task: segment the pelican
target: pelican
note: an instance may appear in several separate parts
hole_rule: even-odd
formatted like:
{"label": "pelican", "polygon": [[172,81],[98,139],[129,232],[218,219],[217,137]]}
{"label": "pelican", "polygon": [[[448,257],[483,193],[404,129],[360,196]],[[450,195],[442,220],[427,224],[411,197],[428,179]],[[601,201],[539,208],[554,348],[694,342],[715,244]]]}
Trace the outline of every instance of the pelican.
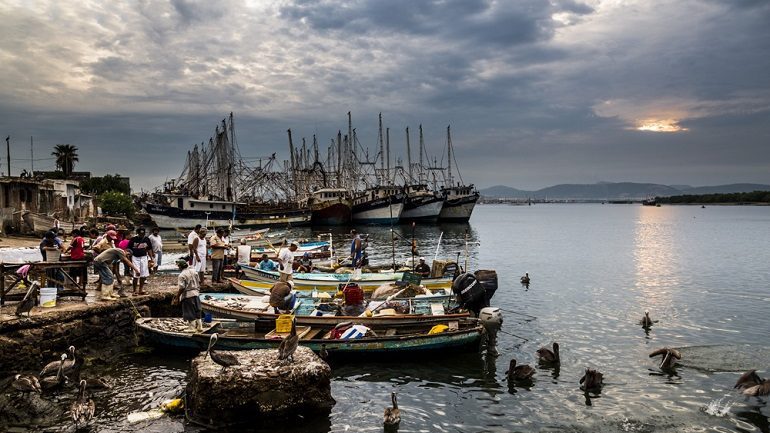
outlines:
{"label": "pelican", "polygon": [[559,344],[555,341],[552,346],[553,350],[546,347],[543,347],[537,350],[537,354],[539,358],[539,363],[546,364],[556,365],[560,365],[560,361]]}
{"label": "pelican", "polygon": [[70,405],[70,412],[72,419],[77,428],[82,424],[87,424],[93,417],[95,410],[95,405],[93,400],[89,398],[86,392],[87,383],[85,380],[81,380],[79,386],[79,391],[77,399]]}
{"label": "pelican", "polygon": [[661,370],[665,370],[674,368],[678,360],[681,360],[681,354],[678,350],[674,349],[666,348],[661,348],[649,354],[650,358],[657,356],[662,355],[662,358],[659,367]]}
{"label": "pelican", "polygon": [[770,381],[763,378],[761,383],[750,387],[744,390],[742,394],[749,396],[766,396],[770,395]]}
{"label": "pelican", "polygon": [[517,365],[516,359],[511,359],[508,372],[506,370],[506,375],[509,381],[520,380],[518,381],[530,380],[535,373],[535,369],[527,365]]}
{"label": "pelican", "polygon": [[278,360],[286,360],[291,357],[291,362],[294,362],[293,355],[297,348],[299,340],[299,338],[296,332],[296,321],[294,318],[292,321],[291,333],[287,337],[282,340],[278,348]]}
{"label": "pelican", "polygon": [[76,350],[74,346],[69,346],[68,351],[68,355],[67,359],[63,362],[62,369],[62,373],[68,380],[72,379],[79,380],[80,370],[84,362],[83,358],[75,358],[75,350]]}
{"label": "pelican", "polygon": [[210,340],[206,354],[217,364],[222,366],[222,372],[227,367],[235,365],[240,365],[238,359],[233,355],[229,353],[220,352],[212,350],[212,348],[216,343],[218,339],[218,334],[214,333],[210,338]]}
{"label": "pelican", "polygon": [[47,390],[60,386],[64,384],[64,377],[62,373],[63,369],[64,362],[68,356],[66,354],[62,354],[60,363],[55,376],[49,376],[41,377],[40,381],[43,388]]}
{"label": "pelican", "polygon": [[580,379],[581,389],[586,392],[593,391],[599,391],[603,385],[603,374],[596,370],[588,368],[586,368],[584,376]]}
{"label": "pelican", "polygon": [[746,389],[762,383],[763,379],[759,377],[755,370],[751,370],[744,373],[738,380],[734,386],[735,389]]}
{"label": "pelican", "polygon": [[[40,373],[40,378],[47,376],[52,376],[56,374],[59,368],[60,364],[64,363],[67,357],[65,353],[60,361],[54,361],[47,364]],[[73,345],[68,348],[68,352],[74,356],[75,349]],[[66,369],[66,365],[64,368]]]}
{"label": "pelican", "polygon": [[33,375],[29,374],[16,374],[12,383],[12,387],[17,390],[22,392],[22,394],[27,395],[32,392],[41,393],[41,385],[37,377]]}
{"label": "pelican", "polygon": [[384,413],[384,420],[383,422],[386,427],[393,427],[398,426],[401,420],[400,414],[400,410],[397,404],[397,397],[395,392],[391,392],[391,398],[393,407],[389,407],[385,408]]}
{"label": "pelican", "polygon": [[640,325],[641,324],[643,328],[648,328],[652,326],[653,325],[653,321],[650,317],[649,315],[649,311],[645,310],[644,315],[640,321]]}
{"label": "pelican", "polygon": [[322,343],[320,351],[319,350],[319,355],[322,359],[327,360],[329,359],[329,353],[326,348],[326,344],[324,343]]}
{"label": "pelican", "polygon": [[525,275],[520,278],[521,285],[522,284],[529,284],[530,282],[530,278],[528,274],[529,273],[525,273]]}
{"label": "pelican", "polygon": [[39,281],[33,281],[24,297],[22,301],[17,305],[15,315],[21,317],[25,313],[27,313],[27,317],[30,317],[30,313],[35,303],[35,294],[39,288]]}

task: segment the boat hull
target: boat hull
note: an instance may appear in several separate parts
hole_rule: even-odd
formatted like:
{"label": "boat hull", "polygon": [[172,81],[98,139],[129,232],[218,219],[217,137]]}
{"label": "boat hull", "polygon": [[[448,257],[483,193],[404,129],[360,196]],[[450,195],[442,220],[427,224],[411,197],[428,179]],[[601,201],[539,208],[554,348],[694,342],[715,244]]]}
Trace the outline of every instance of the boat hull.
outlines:
{"label": "boat hull", "polygon": [[401,221],[406,222],[434,222],[438,220],[440,214],[444,204],[444,200],[440,197],[432,196],[427,197],[420,197],[408,198],[401,214]]}
{"label": "boat hull", "polygon": [[311,220],[313,225],[327,225],[331,226],[348,225],[352,219],[352,213],[350,205],[341,202],[318,208],[313,207]]}
{"label": "boat hull", "polygon": [[[395,359],[403,360],[403,356],[407,355],[411,356],[443,353],[478,352],[484,335],[484,327],[476,319],[459,319],[465,325],[457,330],[433,334],[427,334],[429,323],[425,328],[425,332],[401,335],[354,339],[332,339],[316,338],[299,340],[299,345],[309,348],[315,352],[320,352],[323,345],[328,353],[337,359],[338,355],[347,359],[356,358],[368,358],[375,355],[378,359],[399,355]],[[141,318],[136,321],[146,341],[152,344],[177,348],[197,350],[205,350],[208,346],[212,332],[220,333],[215,347],[219,350],[236,350],[277,349],[281,342],[280,338],[274,339],[260,338],[257,333],[252,337],[239,331],[238,336],[229,336],[225,331],[230,328],[254,329],[254,324],[246,322],[237,322],[221,328],[215,325],[204,333],[176,332],[163,330],[157,324],[165,320],[180,320],[175,319]]]}
{"label": "boat hull", "polygon": [[352,217],[353,222],[363,224],[394,224],[398,222],[403,209],[403,202],[393,203],[385,202],[377,204],[367,204],[358,206],[354,206]]}
{"label": "boat hull", "polygon": [[146,204],[145,209],[159,228],[190,228],[207,221],[209,225],[218,226],[228,226],[234,224],[243,227],[258,227],[296,225],[306,225],[310,223],[311,213],[307,210],[293,210],[284,212],[264,213],[236,213],[233,220],[233,214],[228,212],[208,212],[201,210],[183,210],[173,207],[155,204]]}
{"label": "boat hull", "polygon": [[[334,275],[338,278],[325,280],[301,278],[305,275],[325,275],[323,274],[296,274],[292,279],[296,290],[308,290],[331,291],[336,292],[340,284],[344,284],[348,282],[354,283],[358,285],[366,292],[371,292],[375,290],[383,284],[390,283],[399,280],[403,277],[403,273],[382,273],[381,278],[373,279],[355,279],[352,274],[327,274]],[[241,268],[244,272],[244,276],[255,283],[260,283],[255,286],[260,289],[265,287],[269,288],[278,280],[279,276],[277,272],[268,272],[249,266],[242,266]],[[430,290],[434,290],[447,289],[451,288],[452,278],[425,278],[421,280],[421,285]],[[252,285],[247,281],[230,280],[237,289],[236,282],[239,284]]]}
{"label": "boat hull", "polygon": [[472,195],[456,199],[444,201],[443,206],[439,215],[439,221],[446,222],[468,222],[478,199],[478,195]]}

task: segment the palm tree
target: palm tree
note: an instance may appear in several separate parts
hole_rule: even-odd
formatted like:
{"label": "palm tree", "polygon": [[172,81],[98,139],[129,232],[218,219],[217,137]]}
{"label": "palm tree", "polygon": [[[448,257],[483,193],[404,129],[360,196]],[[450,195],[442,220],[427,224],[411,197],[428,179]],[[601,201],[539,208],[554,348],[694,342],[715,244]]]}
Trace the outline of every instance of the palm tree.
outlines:
{"label": "palm tree", "polygon": [[54,148],[52,154],[56,159],[55,163],[57,168],[62,170],[65,178],[69,176],[73,171],[75,163],[79,161],[77,152],[78,148],[75,146],[68,144],[57,144]]}

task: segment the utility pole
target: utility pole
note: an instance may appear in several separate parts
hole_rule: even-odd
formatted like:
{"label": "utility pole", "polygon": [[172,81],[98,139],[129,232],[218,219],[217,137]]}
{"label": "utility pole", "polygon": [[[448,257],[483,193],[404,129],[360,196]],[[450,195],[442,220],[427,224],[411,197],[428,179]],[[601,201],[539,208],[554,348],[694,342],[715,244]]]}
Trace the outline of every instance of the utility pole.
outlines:
{"label": "utility pole", "polygon": [[11,177],[11,167],[10,160],[11,162],[10,155],[10,143],[9,145],[10,140],[10,136],[7,136],[6,140],[7,148],[7,157],[8,173],[8,177]]}

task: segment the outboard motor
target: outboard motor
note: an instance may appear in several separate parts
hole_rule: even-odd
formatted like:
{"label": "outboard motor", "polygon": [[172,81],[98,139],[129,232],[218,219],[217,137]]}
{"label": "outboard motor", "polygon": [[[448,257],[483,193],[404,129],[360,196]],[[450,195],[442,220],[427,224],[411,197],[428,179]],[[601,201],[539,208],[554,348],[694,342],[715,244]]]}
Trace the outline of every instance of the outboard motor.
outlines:
{"label": "outboard motor", "polygon": [[485,307],[489,307],[491,304],[490,302],[498,286],[498,280],[497,275],[495,270],[477,270],[474,275],[484,288],[485,292]]}
{"label": "outboard motor", "polygon": [[496,307],[484,307],[480,312],[478,317],[487,332],[487,338],[486,342],[487,348],[487,354],[494,356],[500,355],[496,348],[497,335],[503,323],[503,317],[500,309]]}
{"label": "outboard motor", "polygon": [[485,307],[485,292],[484,287],[473,274],[465,273],[456,278],[452,285],[452,290],[456,295],[461,306],[473,312],[474,316],[478,317],[481,309]]}

